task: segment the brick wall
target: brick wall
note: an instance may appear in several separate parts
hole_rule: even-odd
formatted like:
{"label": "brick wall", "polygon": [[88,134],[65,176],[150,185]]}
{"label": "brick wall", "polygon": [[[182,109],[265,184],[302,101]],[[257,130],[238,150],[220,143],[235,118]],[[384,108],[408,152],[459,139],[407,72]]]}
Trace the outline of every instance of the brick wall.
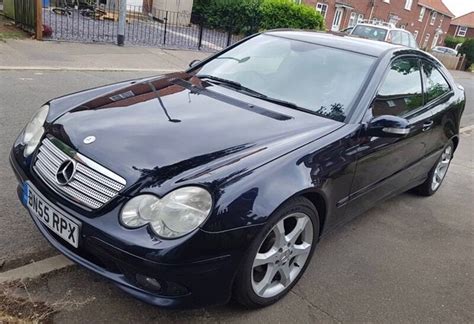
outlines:
{"label": "brick wall", "polygon": [[410,10],[405,9],[405,0],[389,0],[390,4],[383,0],[303,0],[303,3],[312,6],[316,8],[318,4],[321,6],[327,6],[327,10],[325,18],[326,26],[326,30],[332,30],[334,18],[337,9],[341,14],[339,30],[342,30],[348,27],[351,17],[362,15],[364,19],[375,19],[389,22],[391,18],[395,18],[396,26],[404,28],[408,30],[414,34],[420,47],[427,47],[431,48],[438,28],[442,30],[442,34],[438,34],[438,39],[435,45],[442,45],[445,37],[450,25],[451,18],[438,12],[436,14],[433,25],[430,24],[433,10],[426,8],[422,21],[419,21],[420,13],[422,7],[418,5],[418,1],[414,0]]}
{"label": "brick wall", "polygon": [[[457,37],[458,26],[456,25],[450,25],[448,32],[449,35],[455,36]],[[467,33],[465,37],[468,38],[474,38],[474,28],[468,28]]]}

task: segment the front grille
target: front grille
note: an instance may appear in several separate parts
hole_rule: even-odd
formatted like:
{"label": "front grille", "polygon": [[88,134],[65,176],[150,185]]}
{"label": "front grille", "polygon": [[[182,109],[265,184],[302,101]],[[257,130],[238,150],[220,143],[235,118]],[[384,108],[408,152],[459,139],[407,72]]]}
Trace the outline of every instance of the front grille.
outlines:
{"label": "front grille", "polygon": [[[75,202],[93,209],[98,209],[107,203],[116,196],[124,188],[126,183],[124,179],[78,153],[57,139],[52,137],[46,137],[42,142],[33,168],[46,184],[54,190]],[[59,182],[57,175],[61,166],[68,161],[73,161],[74,165],[74,172],[70,173],[70,177],[66,184]]]}

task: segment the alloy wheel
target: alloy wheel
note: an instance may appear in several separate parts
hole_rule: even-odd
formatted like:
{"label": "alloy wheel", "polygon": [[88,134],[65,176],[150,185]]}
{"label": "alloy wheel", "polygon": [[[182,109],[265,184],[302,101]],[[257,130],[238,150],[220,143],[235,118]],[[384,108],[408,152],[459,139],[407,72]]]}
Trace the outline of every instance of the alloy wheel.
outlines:
{"label": "alloy wheel", "polygon": [[445,148],[443,152],[440,160],[437,165],[433,174],[431,188],[434,191],[438,189],[446,175],[450,162],[452,158],[452,152],[453,150],[451,145],[450,145]]}
{"label": "alloy wheel", "polygon": [[257,295],[264,298],[269,298],[277,295],[285,290],[298,276],[307,261],[310,254],[313,242],[313,225],[309,216],[303,213],[293,213],[280,220],[268,233],[259,248],[253,262],[252,271],[252,288]]}

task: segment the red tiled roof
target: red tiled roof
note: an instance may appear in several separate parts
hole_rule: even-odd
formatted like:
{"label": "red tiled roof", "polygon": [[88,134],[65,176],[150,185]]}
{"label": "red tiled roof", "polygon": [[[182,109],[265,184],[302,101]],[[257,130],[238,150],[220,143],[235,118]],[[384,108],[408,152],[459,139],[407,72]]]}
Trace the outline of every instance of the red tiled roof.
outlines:
{"label": "red tiled roof", "polygon": [[471,12],[453,19],[451,22],[451,24],[455,25],[468,27],[470,28],[474,28],[474,11]]}
{"label": "red tiled roof", "polygon": [[443,0],[419,0],[418,3],[420,5],[436,11],[450,17],[454,17],[454,14],[446,7],[442,1]]}

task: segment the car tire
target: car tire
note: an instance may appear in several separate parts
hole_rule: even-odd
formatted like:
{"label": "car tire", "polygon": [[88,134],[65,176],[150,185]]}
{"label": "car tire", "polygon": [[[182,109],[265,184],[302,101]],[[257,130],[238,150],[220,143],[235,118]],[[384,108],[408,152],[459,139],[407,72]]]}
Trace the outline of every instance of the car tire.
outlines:
{"label": "car tire", "polygon": [[432,168],[428,174],[428,176],[424,183],[414,189],[414,192],[422,196],[431,196],[437,192],[446,176],[451,161],[453,156],[454,148],[454,143],[450,140],[446,146],[445,146],[441,155]]}
{"label": "car tire", "polygon": [[[302,276],[311,260],[319,235],[320,225],[318,212],[312,203],[304,197],[297,197],[291,199],[275,211],[260,233],[254,240],[245,256],[234,281],[233,298],[240,304],[249,308],[256,308],[268,306],[276,302],[289,292]],[[259,266],[258,263],[266,261],[270,261]],[[269,258],[262,259],[263,254]],[[277,234],[284,232],[284,236]],[[264,291],[263,286],[267,286]]]}

